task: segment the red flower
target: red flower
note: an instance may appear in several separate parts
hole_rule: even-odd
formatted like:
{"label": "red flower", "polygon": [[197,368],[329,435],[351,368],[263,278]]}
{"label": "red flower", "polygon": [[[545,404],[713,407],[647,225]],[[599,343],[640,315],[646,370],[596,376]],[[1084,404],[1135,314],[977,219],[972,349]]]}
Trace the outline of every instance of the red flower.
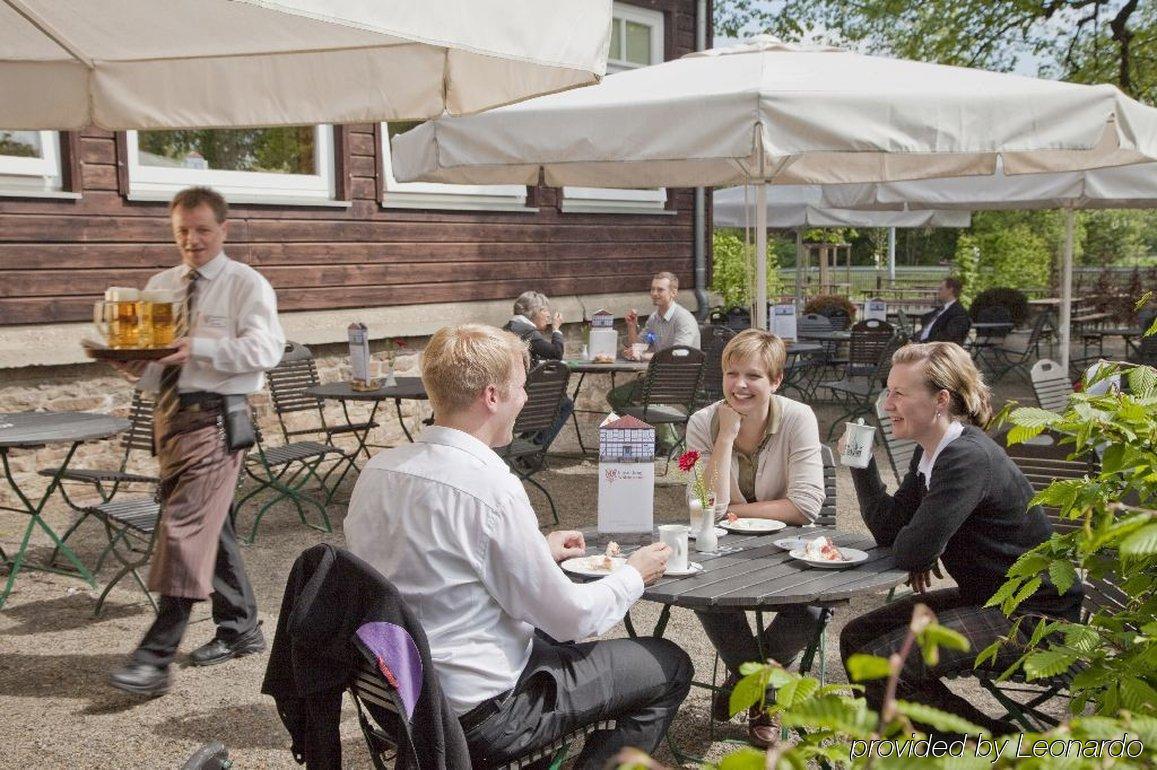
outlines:
{"label": "red flower", "polygon": [[406,348],[407,346],[403,339],[399,338],[393,338],[393,344],[397,347],[402,348]]}
{"label": "red flower", "polygon": [[689,450],[681,454],[678,460],[678,467],[684,472],[689,472],[694,468],[700,457],[700,452],[693,450]]}

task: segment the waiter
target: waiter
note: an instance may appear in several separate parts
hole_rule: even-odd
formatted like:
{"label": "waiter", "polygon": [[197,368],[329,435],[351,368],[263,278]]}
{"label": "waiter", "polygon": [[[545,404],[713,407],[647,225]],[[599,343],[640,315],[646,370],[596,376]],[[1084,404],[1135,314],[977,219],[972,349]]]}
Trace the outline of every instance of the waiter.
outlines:
{"label": "waiter", "polygon": [[170,205],[173,234],[182,263],[151,278],[145,289],[179,292],[187,304],[188,331],[173,342],[177,351],[153,364],[122,362],[117,367],[138,381],[138,389],[158,392],[154,432],[161,479],[159,494],[161,513],[148,583],[149,589],[160,594],[158,615],[126,665],[111,673],[110,684],[117,689],[148,696],[163,695],[170,687],[170,670],[195,602],[211,599],[216,637],[191,653],[192,665],[211,665],[265,649],[253,591],[246,574],[230,513],[244,450],[229,451],[223,429],[223,396],[256,392],[262,386],[263,372],[280,362],[285,338],[277,317],[275,293],[267,280],[251,267],[228,258],[222,249],[227,233],[227,203],[219,193],[207,187],[190,187],[176,194]]}

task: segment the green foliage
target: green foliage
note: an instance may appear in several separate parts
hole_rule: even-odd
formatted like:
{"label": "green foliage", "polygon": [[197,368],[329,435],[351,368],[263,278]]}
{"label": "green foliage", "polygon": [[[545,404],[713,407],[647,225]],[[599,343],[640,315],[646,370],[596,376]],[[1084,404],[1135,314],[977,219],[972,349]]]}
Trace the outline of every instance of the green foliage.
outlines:
{"label": "green foliage", "polygon": [[186,157],[192,153],[200,155],[213,170],[254,171],[293,174],[315,174],[315,129],[307,126],[260,129],[231,129],[152,131],[142,131],[139,135],[139,146],[141,151],[168,159],[176,165],[181,165]]}
{"label": "green foliage", "polygon": [[1157,373],[1151,367],[1117,364],[1103,367],[1098,378],[1121,374],[1129,382],[1131,393],[1074,394],[1064,415],[1033,408],[1013,408],[1006,417],[1015,426],[1008,440],[1025,440],[1047,428],[1077,457],[1090,457],[1100,449],[1101,467],[1086,479],[1055,482],[1034,497],[1034,502],[1052,508],[1079,525],[1024,554],[1009,571],[1009,579],[988,602],[1010,613],[1034,591],[1046,572],[1059,591],[1069,587],[1081,576],[1096,592],[1107,581],[1114,585],[1120,600],[1101,604],[1083,623],[1053,622],[1048,629],[1038,628],[1028,649],[1006,674],[1021,668],[1028,679],[1043,679],[1071,671],[1072,708],[1075,714],[1090,704],[1098,715],[1117,716],[1123,711],[1157,716],[1157,624],[1157,527],[1157,427]]}
{"label": "green foliage", "polygon": [[[754,251],[745,246],[741,236],[732,231],[716,230],[713,234],[713,255],[712,290],[722,295],[725,308],[739,307],[749,308],[754,300]],[[774,298],[783,293],[784,287],[779,275],[780,259],[783,244],[773,239],[769,239],[767,248],[768,298]]]}
{"label": "green foliage", "polygon": [[986,288],[976,294],[971,302],[969,310],[973,319],[979,318],[980,311],[984,308],[994,306],[1002,306],[1008,309],[1011,319],[1015,324],[1020,325],[1024,323],[1028,314],[1028,297],[1021,290],[1011,287],[1017,284],[1004,284],[996,287]]}
{"label": "green foliage", "polygon": [[841,295],[819,295],[809,300],[805,305],[804,314],[814,313],[826,316],[831,310],[836,309],[842,310],[850,321],[854,321],[857,310],[856,306],[846,297]]}
{"label": "green foliage", "polygon": [[[975,294],[992,287],[1008,286],[1023,287],[1048,287],[1053,263],[1063,246],[1061,223],[1057,212],[977,212],[973,217],[971,229],[957,240],[956,260],[958,264],[974,260],[977,272],[970,289]],[[969,253],[974,248],[977,254]]]}

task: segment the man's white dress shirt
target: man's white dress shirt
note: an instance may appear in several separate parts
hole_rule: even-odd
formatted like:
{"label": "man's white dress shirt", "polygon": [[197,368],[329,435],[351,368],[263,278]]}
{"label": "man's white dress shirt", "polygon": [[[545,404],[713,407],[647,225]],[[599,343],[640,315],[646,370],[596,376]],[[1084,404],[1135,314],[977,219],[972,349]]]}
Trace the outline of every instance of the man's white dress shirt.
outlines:
{"label": "man's white dress shirt", "polygon": [[578,640],[604,633],[617,623],[643,592],[642,578],[630,565],[592,583],[575,584],[554,561],[523,486],[494,451],[472,435],[452,428],[436,426],[425,429],[415,443],[380,452],[361,470],[343,526],[348,548],[372,565],[396,586],[426,632],[435,669],[453,711],[460,716],[484,701],[513,688],[528,661],[535,627],[559,641]]}
{"label": "man's white dress shirt", "polygon": [[926,489],[930,489],[930,481],[936,460],[945,447],[962,435],[964,427],[959,421],[953,420],[949,425],[934,452],[930,455],[926,454],[922,456],[917,469],[918,475],[923,478]]}
{"label": "man's white dress shirt", "polygon": [[920,341],[927,341],[936,322],[956,300],[952,299],[942,305],[942,306],[922,329],[920,336]]}
{"label": "man's white dress shirt", "polygon": [[[180,392],[204,391],[222,394],[249,394],[261,389],[265,372],[278,364],[284,352],[285,336],[278,319],[275,293],[268,281],[252,267],[230,259],[222,252],[196,271],[201,275],[197,282],[190,329],[190,358],[182,368],[178,388]],[[183,297],[187,283],[185,276],[191,269],[182,264],[153,276],[146,285],[146,291],[163,290]],[[145,391],[158,391],[162,366],[151,363],[137,387]]]}

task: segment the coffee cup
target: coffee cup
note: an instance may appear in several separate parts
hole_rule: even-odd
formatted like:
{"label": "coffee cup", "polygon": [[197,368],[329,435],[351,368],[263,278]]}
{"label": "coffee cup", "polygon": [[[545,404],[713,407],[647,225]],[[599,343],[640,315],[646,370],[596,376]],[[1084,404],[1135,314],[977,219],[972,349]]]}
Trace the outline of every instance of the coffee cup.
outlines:
{"label": "coffee cup", "polygon": [[642,356],[646,353],[648,346],[646,342],[634,342],[631,347],[634,360],[641,360]]}
{"label": "coffee cup", "polygon": [[660,541],[669,546],[671,550],[667,564],[667,570],[684,571],[688,566],[688,527],[684,525],[660,525],[658,529]]}
{"label": "coffee cup", "polygon": [[841,459],[843,465],[855,468],[866,468],[869,464],[873,454],[875,427],[871,425],[866,425],[861,418],[855,423],[845,423],[845,444]]}

